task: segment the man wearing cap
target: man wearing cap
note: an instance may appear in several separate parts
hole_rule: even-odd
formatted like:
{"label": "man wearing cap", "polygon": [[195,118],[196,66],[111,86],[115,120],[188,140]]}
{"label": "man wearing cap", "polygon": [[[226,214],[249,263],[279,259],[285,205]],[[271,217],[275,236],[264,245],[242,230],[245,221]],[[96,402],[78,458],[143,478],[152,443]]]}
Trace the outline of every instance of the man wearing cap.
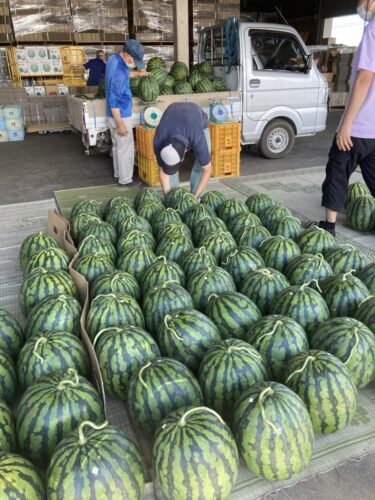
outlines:
{"label": "man wearing cap", "polygon": [[186,152],[193,151],[195,155],[195,162],[192,169],[190,180],[191,192],[198,198],[202,195],[206,187],[212,171],[210,150],[211,146],[207,116],[201,108],[192,102],[172,103],[165,111],[156,130],[153,146],[155,154],[159,167],[159,176],[163,191],[165,196],[173,188],[179,185],[179,174]]}
{"label": "man wearing cap", "polygon": [[[124,45],[123,50],[118,53],[111,56],[108,60],[105,77],[105,85],[107,105],[107,121],[111,132],[112,144],[112,153],[114,169],[114,177],[120,186],[132,187],[140,183],[133,182],[134,160],[134,142],[132,126],[132,96],[130,88],[130,77],[140,76],[141,77],[148,75],[144,68],[143,58],[144,56],[144,48],[137,40],[129,39]],[[135,67],[139,71],[132,71]]]}
{"label": "man wearing cap", "polygon": [[89,71],[89,76],[87,82],[87,93],[97,93],[99,84],[102,77],[103,79],[106,71],[105,54],[103,50],[97,50],[95,58],[91,59],[83,65],[85,69]]}

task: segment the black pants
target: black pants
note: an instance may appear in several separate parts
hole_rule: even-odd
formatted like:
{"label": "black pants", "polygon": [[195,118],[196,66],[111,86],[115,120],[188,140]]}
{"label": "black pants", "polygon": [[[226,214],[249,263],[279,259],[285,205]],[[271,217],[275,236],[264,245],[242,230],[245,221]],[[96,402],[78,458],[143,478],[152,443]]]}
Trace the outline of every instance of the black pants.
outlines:
{"label": "black pants", "polygon": [[322,206],[338,213],[343,207],[347,196],[349,181],[352,174],[356,169],[359,164],[364,180],[374,198],[375,196],[375,139],[365,139],[352,137],[353,147],[349,152],[341,151],[337,148],[335,136],[329,155],[329,160],[326,167],[326,177],[322,187],[323,196],[322,197]]}

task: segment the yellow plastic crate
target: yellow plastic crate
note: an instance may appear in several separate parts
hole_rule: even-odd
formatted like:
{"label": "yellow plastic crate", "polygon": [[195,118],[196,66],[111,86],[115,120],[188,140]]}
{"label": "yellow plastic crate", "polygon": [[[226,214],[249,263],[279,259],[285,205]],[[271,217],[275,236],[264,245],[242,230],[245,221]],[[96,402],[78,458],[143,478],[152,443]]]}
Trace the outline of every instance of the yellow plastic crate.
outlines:
{"label": "yellow plastic crate", "polygon": [[240,150],[240,145],[241,127],[240,123],[234,123],[219,124],[209,124],[211,138],[212,152],[215,153],[221,152],[225,150]]}
{"label": "yellow plastic crate", "polygon": [[156,161],[154,153],[153,145],[153,141],[155,134],[155,129],[149,128],[142,126],[136,126],[136,134],[137,150],[139,155],[146,159]]}
{"label": "yellow plastic crate", "polygon": [[213,169],[212,174],[213,177],[234,177],[240,175],[240,149],[234,150],[223,151],[219,152],[212,152],[211,158],[212,164]]}
{"label": "yellow plastic crate", "polygon": [[159,175],[159,168],[156,160],[152,159],[148,159],[143,156],[138,152],[137,159],[138,157],[138,174],[141,180],[150,186],[160,186]]}

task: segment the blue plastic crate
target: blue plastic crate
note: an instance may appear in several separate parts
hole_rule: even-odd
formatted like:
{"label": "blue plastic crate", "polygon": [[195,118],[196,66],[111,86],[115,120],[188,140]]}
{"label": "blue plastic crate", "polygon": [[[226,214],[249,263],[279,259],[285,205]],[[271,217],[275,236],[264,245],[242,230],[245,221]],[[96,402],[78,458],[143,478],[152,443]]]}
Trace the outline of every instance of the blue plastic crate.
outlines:
{"label": "blue plastic crate", "polygon": [[6,131],[7,129],[6,123],[5,119],[1,116],[0,117],[0,131]]}
{"label": "blue plastic crate", "polygon": [[12,130],[8,131],[8,141],[10,142],[23,141],[25,137],[25,130],[23,129],[19,129],[21,130]]}

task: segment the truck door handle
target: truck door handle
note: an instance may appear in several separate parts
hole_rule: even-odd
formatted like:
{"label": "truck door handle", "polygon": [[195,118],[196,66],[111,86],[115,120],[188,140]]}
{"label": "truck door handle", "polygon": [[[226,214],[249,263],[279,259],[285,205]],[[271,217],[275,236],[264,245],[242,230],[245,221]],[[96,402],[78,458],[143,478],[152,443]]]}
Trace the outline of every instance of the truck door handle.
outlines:
{"label": "truck door handle", "polygon": [[251,88],[256,88],[260,87],[261,83],[261,80],[259,79],[251,79],[249,82]]}

